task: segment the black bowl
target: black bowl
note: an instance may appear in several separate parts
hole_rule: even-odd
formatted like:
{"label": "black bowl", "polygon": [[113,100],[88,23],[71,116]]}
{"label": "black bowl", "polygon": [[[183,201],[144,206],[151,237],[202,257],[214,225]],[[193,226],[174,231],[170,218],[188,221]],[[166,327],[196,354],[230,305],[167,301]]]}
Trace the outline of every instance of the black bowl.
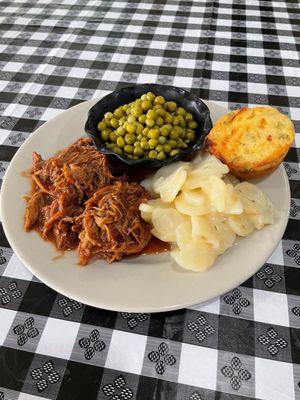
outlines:
{"label": "black bowl", "polygon": [[[172,86],[156,84],[139,84],[132,86],[126,87],[111,93],[101,99],[89,110],[88,117],[85,126],[85,131],[93,140],[98,150],[105,154],[112,155],[129,165],[142,166],[146,166],[152,168],[157,168],[178,160],[200,149],[206,136],[212,128],[212,124],[208,107],[195,95],[180,88]],[[196,132],[196,140],[190,143],[188,148],[184,149],[174,156],[161,160],[143,158],[136,160],[129,159],[125,156],[119,155],[105,147],[104,143],[101,138],[100,133],[97,128],[97,124],[101,121],[105,113],[109,111],[112,112],[120,106],[134,101],[146,92],[152,92],[156,95],[161,95],[168,101],[175,101],[178,105],[182,107],[187,111],[193,114],[194,119],[198,125]]]}

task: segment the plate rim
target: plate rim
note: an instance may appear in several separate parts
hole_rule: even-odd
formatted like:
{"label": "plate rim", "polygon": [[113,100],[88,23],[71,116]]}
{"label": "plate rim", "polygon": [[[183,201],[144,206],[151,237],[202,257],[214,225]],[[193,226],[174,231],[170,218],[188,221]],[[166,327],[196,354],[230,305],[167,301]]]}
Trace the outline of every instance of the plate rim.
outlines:
{"label": "plate rim", "polygon": [[[0,217],[5,234],[10,245],[13,251],[28,270],[42,282],[60,294],[74,299],[81,302],[86,305],[101,309],[118,312],[134,312],[132,313],[143,312],[148,313],[165,312],[190,307],[197,304],[203,304],[230,291],[244,282],[256,273],[274,252],[282,238],[289,220],[289,208],[284,212],[283,219],[280,229],[279,239],[274,242],[267,253],[267,257],[259,257],[265,261],[257,262],[258,267],[255,267],[247,276],[224,285],[221,290],[217,288],[211,290],[211,295],[206,299],[195,301],[188,301],[183,303],[171,305],[165,305],[158,307],[124,307],[117,307],[96,301],[94,302],[87,298],[79,292],[76,296],[67,289],[50,279],[44,278],[41,279],[35,268],[32,268],[31,266],[18,251],[18,246],[15,242],[14,237],[10,230],[6,219],[3,205],[4,201],[6,188],[10,183],[8,182],[9,172],[13,167],[12,161],[21,150],[24,143],[30,143],[36,136],[40,134],[40,130],[44,130],[48,123],[52,123],[64,113],[71,109],[81,108],[83,103],[91,105],[99,100],[102,97],[97,97],[81,103],[62,111],[52,118],[47,121],[31,134],[27,140],[21,145],[10,162],[3,179],[0,197]],[[281,163],[279,167],[283,177],[287,198],[288,204],[290,204],[291,196],[289,182],[285,169]],[[227,111],[226,108],[214,102],[204,100],[208,107],[212,104]]]}

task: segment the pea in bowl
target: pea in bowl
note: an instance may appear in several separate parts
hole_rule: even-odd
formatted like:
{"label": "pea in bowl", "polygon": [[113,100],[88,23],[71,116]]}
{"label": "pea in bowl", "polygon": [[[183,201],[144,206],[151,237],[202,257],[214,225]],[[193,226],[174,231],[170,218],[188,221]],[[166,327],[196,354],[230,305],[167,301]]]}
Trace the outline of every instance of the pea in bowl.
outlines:
{"label": "pea in bowl", "polygon": [[89,111],[85,127],[85,131],[93,140],[98,150],[104,153],[118,158],[128,165],[139,165],[156,168],[178,160],[200,149],[206,136],[212,128],[209,109],[197,96],[180,88],[157,84],[138,84],[115,91],[99,100]]}

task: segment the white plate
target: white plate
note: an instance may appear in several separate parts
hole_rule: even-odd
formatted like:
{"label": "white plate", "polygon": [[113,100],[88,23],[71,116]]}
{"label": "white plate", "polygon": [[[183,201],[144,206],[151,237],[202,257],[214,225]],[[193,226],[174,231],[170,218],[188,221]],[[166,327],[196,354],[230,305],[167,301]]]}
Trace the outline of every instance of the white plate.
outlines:
{"label": "white plate", "polygon": [[[25,204],[21,197],[29,191],[30,185],[29,180],[21,176],[21,172],[32,166],[32,151],[38,151],[46,159],[84,135],[84,127],[88,109],[99,99],[95,99],[80,104],[65,111],[43,125],[22,145],[11,162],[4,178],[1,197],[1,213],[4,230],[13,249],[20,259],[33,274],[46,284],[64,295],[95,307],[118,311],[137,312],[157,312],[181,308],[205,301],[230,290],[245,281],[257,271],[274,251],[284,232],[288,219],[290,200],[290,194],[288,180],[282,166],[269,176],[258,183],[259,188],[267,192],[277,209],[282,212],[275,223],[242,239],[219,258],[214,266],[204,273],[188,272],[176,266],[167,253],[156,255],[141,256],[110,265],[98,259],[85,267],[77,266],[77,251],[66,252],[63,258],[53,260],[57,253],[51,243],[43,241],[36,232],[24,233],[23,228],[23,219]],[[228,110],[208,102],[213,122]]]}

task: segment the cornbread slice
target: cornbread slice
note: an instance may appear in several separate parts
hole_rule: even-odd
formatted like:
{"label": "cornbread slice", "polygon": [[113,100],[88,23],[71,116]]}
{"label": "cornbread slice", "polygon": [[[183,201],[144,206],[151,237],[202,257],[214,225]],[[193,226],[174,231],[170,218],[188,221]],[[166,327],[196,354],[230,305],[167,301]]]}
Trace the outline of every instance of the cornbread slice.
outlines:
{"label": "cornbread slice", "polygon": [[232,174],[241,179],[253,179],[262,177],[267,175],[277,168],[287,153],[295,137],[295,132],[293,124],[289,118],[272,107],[256,107],[252,108],[243,108],[229,113],[220,118],[213,127],[206,139],[206,147],[209,151],[223,162],[227,164]]}

